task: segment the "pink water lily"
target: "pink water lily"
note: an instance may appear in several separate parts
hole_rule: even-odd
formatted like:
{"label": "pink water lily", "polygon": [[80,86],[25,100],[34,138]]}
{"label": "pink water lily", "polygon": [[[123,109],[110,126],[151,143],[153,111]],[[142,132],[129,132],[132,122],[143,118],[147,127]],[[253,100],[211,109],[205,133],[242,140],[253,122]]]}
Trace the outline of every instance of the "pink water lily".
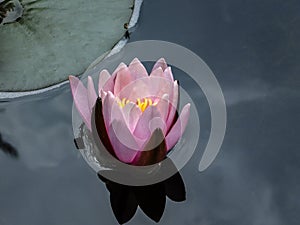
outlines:
{"label": "pink water lily", "polygon": [[168,151],[171,150],[181,137],[187,124],[190,112],[190,105],[189,103],[184,106],[179,116],[177,112],[179,97],[179,90],[178,83],[173,77],[171,69],[162,58],[157,61],[149,75],[141,62],[136,57],[128,66],[123,63],[120,64],[115,71],[111,74],[106,70],[100,72],[98,84],[98,93],[96,93],[92,78],[88,76],[87,89],[77,77],[73,76],[69,76],[70,84],[75,105],[88,129],[92,132],[92,113],[95,108],[95,119],[97,130],[102,142],[106,143],[105,147],[116,157],[122,162],[135,165],[147,165],[156,163],[165,158]]}

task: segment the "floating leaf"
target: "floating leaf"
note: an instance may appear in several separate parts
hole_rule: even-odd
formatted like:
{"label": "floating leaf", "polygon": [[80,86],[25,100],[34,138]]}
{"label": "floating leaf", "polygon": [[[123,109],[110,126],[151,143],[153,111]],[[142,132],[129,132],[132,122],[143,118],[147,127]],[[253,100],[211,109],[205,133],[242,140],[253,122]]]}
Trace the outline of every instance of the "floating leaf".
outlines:
{"label": "floating leaf", "polygon": [[[84,0],[22,0],[21,4],[23,7],[22,16],[15,21],[0,26],[1,53],[0,64],[0,91],[26,91],[39,89],[59,83],[67,79],[69,74],[78,75],[82,74],[95,59],[112,48],[123,36],[125,32],[124,23],[128,22],[132,13],[133,0],[105,0],[101,1],[93,0],[88,1]],[[6,7],[11,8],[8,1]]]}

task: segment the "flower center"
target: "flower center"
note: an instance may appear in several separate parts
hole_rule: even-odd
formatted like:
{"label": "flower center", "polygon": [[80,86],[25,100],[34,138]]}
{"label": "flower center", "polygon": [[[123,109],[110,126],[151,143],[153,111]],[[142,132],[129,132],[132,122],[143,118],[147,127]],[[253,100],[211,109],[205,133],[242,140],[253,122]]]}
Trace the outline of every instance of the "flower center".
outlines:
{"label": "flower center", "polygon": [[140,98],[138,98],[136,103],[139,108],[140,108],[143,113],[147,107],[153,105],[152,99],[148,98],[144,98],[142,101]]}
{"label": "flower center", "polygon": [[[142,99],[138,98],[136,102],[136,105],[140,108],[143,113],[147,107],[152,105],[156,105],[157,103],[158,102],[153,102],[151,98],[144,98]],[[125,98],[122,99],[122,100],[118,102],[118,103],[121,108],[126,107],[124,106],[130,102],[131,101]]]}

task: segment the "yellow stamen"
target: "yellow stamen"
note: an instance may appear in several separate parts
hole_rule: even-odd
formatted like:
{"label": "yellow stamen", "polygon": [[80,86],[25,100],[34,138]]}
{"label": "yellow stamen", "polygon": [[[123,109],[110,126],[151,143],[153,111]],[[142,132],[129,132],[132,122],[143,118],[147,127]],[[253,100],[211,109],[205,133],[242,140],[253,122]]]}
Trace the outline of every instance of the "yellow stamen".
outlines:
{"label": "yellow stamen", "polygon": [[140,108],[143,113],[147,107],[153,105],[153,103],[152,99],[148,98],[144,98],[141,102],[141,100],[142,99],[138,98],[136,103],[139,108]]}
{"label": "yellow stamen", "polygon": [[128,99],[127,101],[126,98],[123,98],[123,99],[118,101],[118,103],[121,108],[126,107],[124,106],[130,102]]}
{"label": "yellow stamen", "polygon": [[[153,106],[151,105],[155,106],[157,103],[156,101],[152,102],[154,101],[150,98],[145,98],[141,100],[142,99],[138,98],[137,99],[136,103],[139,108],[140,108],[142,112],[144,112],[148,106]],[[123,108],[131,101],[125,98],[121,99],[123,100],[118,100],[118,105],[122,108]]]}
{"label": "yellow stamen", "polygon": [[144,111],[145,110],[147,106],[146,102],[143,102],[141,105],[141,110]]}

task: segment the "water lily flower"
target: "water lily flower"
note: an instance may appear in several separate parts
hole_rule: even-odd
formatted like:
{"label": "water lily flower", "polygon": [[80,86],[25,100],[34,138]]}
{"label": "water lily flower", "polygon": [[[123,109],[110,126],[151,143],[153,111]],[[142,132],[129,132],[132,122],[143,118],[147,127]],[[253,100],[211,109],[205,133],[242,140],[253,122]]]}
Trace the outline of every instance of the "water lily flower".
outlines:
{"label": "water lily flower", "polygon": [[[128,66],[123,63],[120,64],[115,71],[111,74],[106,70],[101,71],[99,75],[98,88],[98,93],[96,93],[92,78],[88,76],[87,89],[77,77],[73,76],[69,76],[71,89],[75,105],[88,129],[92,132],[92,122],[96,123],[97,131],[100,138],[107,150],[122,162],[134,165],[147,165],[156,163],[164,159],[166,155],[175,145],[182,135],[187,124],[190,112],[190,105],[189,103],[184,106],[179,116],[177,110],[179,102],[179,90],[178,83],[173,77],[171,69],[162,58],[157,61],[149,75],[141,62],[136,57]],[[92,121],[93,109],[95,113],[95,121]]]}

